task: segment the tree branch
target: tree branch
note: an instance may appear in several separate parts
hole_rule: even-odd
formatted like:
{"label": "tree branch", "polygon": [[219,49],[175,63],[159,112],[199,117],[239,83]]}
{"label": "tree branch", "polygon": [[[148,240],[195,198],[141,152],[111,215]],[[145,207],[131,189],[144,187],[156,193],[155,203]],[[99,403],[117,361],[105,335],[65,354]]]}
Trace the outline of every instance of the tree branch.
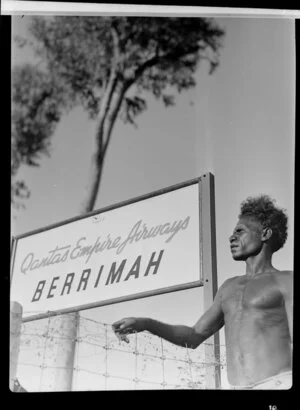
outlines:
{"label": "tree branch", "polygon": [[119,60],[120,60],[120,41],[119,34],[116,28],[112,22],[111,28],[111,32],[113,43],[113,54],[115,62],[116,65]]}
{"label": "tree branch", "polygon": [[199,51],[199,46],[193,46],[195,47],[192,47],[188,50],[175,50],[169,53],[167,53],[163,55],[159,55],[159,51],[157,47],[156,51],[156,55],[151,58],[147,60],[135,70],[135,80],[140,76],[141,76],[146,69],[151,67],[158,63],[160,61],[167,60],[171,59],[171,60],[182,57],[185,55],[191,54],[196,52]]}
{"label": "tree branch", "polygon": [[112,70],[109,79],[107,87],[102,100],[101,105],[98,116],[99,121],[98,121],[96,137],[97,139],[98,153],[102,150],[104,145],[103,140],[103,130],[106,117],[109,110],[110,109],[111,101],[117,85],[117,76],[114,70]]}
{"label": "tree branch", "polygon": [[127,83],[123,83],[120,91],[115,102],[114,107],[108,120],[109,121],[107,133],[106,137],[106,141],[104,143],[103,151],[103,155],[105,155],[108,148],[108,147],[111,137],[112,130],[120,109],[122,102],[127,91],[131,84]]}

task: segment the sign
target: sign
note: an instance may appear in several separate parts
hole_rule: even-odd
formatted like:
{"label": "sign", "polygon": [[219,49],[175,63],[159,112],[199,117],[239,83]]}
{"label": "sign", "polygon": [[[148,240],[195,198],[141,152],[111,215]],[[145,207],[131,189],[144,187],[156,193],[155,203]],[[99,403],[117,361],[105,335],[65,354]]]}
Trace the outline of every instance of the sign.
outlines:
{"label": "sign", "polygon": [[87,214],[76,219],[63,222],[59,224],[15,238],[12,263],[11,301],[17,301],[23,306],[23,318],[45,317],[54,314],[74,311],[171,291],[202,285],[200,200],[201,179],[130,201],[125,204]]}

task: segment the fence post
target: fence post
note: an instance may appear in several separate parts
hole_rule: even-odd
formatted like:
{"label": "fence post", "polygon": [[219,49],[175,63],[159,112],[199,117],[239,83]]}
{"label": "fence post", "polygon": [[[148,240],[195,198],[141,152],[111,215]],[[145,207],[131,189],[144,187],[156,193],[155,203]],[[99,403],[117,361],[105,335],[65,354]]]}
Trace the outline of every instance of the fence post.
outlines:
{"label": "fence post", "polygon": [[20,347],[21,330],[22,320],[22,314],[23,310],[21,305],[17,302],[11,302],[10,305],[10,361],[9,378],[9,382],[10,390],[13,391],[15,381],[17,373],[18,359]]}
{"label": "fence post", "polygon": [[44,367],[42,377],[42,382],[40,386],[40,391],[44,392],[47,391],[55,392],[60,391],[72,391],[73,375],[76,346],[76,339],[79,322],[79,312],[74,312],[72,313],[59,315],[50,319],[49,330],[49,336],[47,342],[47,351],[43,365]]}

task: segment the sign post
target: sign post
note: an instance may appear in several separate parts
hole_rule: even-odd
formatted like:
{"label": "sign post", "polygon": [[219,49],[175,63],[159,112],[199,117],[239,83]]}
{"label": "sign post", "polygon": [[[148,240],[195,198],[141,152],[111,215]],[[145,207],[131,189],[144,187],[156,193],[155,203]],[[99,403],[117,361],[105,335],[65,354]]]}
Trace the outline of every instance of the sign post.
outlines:
{"label": "sign post", "polygon": [[[204,286],[204,311],[208,310],[212,304],[218,288],[217,279],[217,268],[216,245],[215,211],[214,182],[214,178],[212,174],[208,173],[203,176],[202,190],[200,194],[202,199],[202,212],[205,217],[201,219],[203,223],[201,232],[203,237],[203,264]],[[219,331],[206,341],[205,349],[206,371],[206,384],[207,388],[218,389],[221,387],[220,354],[220,348]]]}

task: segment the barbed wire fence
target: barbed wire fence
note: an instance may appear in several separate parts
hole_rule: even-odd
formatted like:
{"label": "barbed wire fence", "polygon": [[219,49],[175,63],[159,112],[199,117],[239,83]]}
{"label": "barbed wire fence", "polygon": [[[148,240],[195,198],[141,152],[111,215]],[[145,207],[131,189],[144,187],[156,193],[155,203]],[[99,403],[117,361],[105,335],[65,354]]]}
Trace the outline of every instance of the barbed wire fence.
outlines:
{"label": "barbed wire fence", "polygon": [[[207,363],[205,359],[205,342],[194,350],[186,348],[178,347],[158,337],[146,332],[129,335],[130,343],[120,342],[112,330],[111,325],[94,320],[79,316],[72,384],[72,391],[113,390],[125,390],[196,389],[206,389],[206,383],[205,378],[207,366],[220,366],[223,372],[226,368],[225,346],[220,344],[220,357],[215,361]],[[52,360],[56,347],[65,336],[61,335],[58,329],[52,328],[50,319],[22,323],[19,358],[17,372],[17,379],[25,390],[29,392],[51,391],[51,383],[47,382],[51,368],[55,371]]]}

